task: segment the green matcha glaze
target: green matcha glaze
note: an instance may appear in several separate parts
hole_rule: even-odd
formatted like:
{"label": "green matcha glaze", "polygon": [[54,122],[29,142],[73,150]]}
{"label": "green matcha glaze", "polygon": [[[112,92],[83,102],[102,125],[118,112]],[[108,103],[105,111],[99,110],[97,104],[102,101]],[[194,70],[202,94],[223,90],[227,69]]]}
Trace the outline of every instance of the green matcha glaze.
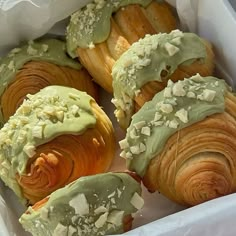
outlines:
{"label": "green matcha glaze", "polygon": [[[35,236],[47,236],[56,235],[64,236],[71,235],[84,236],[105,235],[117,233],[123,233],[123,226],[122,221],[123,217],[115,223],[111,223],[110,216],[115,212],[124,216],[128,215],[137,211],[137,210],[130,202],[136,192],[139,196],[141,193],[141,188],[139,183],[126,173],[106,173],[92,176],[83,177],[77,180],[63,188],[56,191],[49,196],[49,199],[46,204],[36,211],[31,208],[28,209],[28,214],[23,214],[20,221],[24,228]],[[105,213],[107,219],[102,225],[97,222],[98,218]],[[65,228],[59,233],[55,230],[59,225]],[[74,205],[80,206],[79,211],[74,208]],[[83,196],[78,199],[78,195]],[[74,200],[74,204],[70,202]]]}
{"label": "green matcha glaze", "polygon": [[27,95],[28,99],[24,101],[22,105],[18,108],[16,112],[9,120],[0,131],[0,161],[1,165],[0,172],[0,176],[5,183],[16,192],[17,195],[22,198],[20,186],[18,184],[15,179],[16,172],[21,175],[25,174],[25,170],[29,159],[35,154],[35,148],[40,145],[48,142],[58,136],[65,134],[71,134],[80,135],[88,129],[94,127],[96,123],[96,118],[93,113],[90,102],[94,99],[85,93],[72,88],[59,86],[47,86],[34,95]]}
{"label": "green matcha glaze", "polygon": [[[205,46],[201,39],[196,35],[192,33],[184,33],[178,30],[174,30],[169,34],[164,33],[153,35],[149,35],[135,43],[116,61],[112,71],[114,96],[113,102],[116,107],[115,113],[119,123],[123,127],[128,127],[134,109],[133,98],[139,93],[141,88],[147,83],[151,81],[162,81],[162,79],[167,79],[178,67],[180,65],[193,63],[196,59],[205,59],[206,55],[206,51]],[[165,72],[165,77],[163,77],[163,72]]]}
{"label": "green matcha glaze", "polygon": [[199,74],[183,81],[179,81],[176,83],[169,81],[168,86],[162,91],[156,94],[152,100],[144,105],[132,118],[132,122],[127,130],[127,134],[125,140],[120,143],[121,147],[123,150],[121,154],[122,157],[126,158],[128,168],[133,171],[137,172],[139,176],[144,176],[150,161],[161,152],[170,136],[177,132],[179,130],[192,124],[202,120],[211,115],[216,113],[220,113],[224,112],[224,94],[228,87],[225,82],[214,77],[201,77]]}
{"label": "green matcha glaze", "polygon": [[76,58],[76,50],[78,47],[85,48],[90,48],[94,46],[94,44],[101,43],[105,41],[108,37],[110,33],[110,20],[112,13],[116,12],[120,8],[132,4],[139,4],[144,7],[148,6],[152,0],[100,0],[86,5],[86,6],[72,15],[70,23],[67,29],[67,49],[69,54],[72,58]]}
{"label": "green matcha glaze", "polygon": [[72,60],[66,53],[65,42],[55,39],[41,39],[43,40],[29,42],[29,44],[25,45],[20,48],[16,48],[11,51],[8,55],[0,60],[0,96],[6,88],[11,82],[18,71],[20,69],[29,61],[44,61],[56,64],[60,66],[67,66],[76,69],[80,69],[81,65],[76,61]]}

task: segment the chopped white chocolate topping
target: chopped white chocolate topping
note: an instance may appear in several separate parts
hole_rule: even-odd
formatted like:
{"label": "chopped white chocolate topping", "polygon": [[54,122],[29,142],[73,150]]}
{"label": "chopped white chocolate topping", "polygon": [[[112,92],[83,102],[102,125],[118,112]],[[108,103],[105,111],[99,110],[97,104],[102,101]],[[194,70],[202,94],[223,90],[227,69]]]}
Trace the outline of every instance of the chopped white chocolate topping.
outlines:
{"label": "chopped white chocolate topping", "polygon": [[71,225],[69,225],[68,230],[68,235],[66,236],[71,236],[75,235],[75,234],[77,231],[78,230]]}
{"label": "chopped white chocolate topping", "polygon": [[158,112],[156,112],[154,118],[153,122],[154,121],[158,121],[162,118],[162,114],[161,114]]}
{"label": "chopped white chocolate topping", "polygon": [[187,93],[187,97],[192,98],[196,98],[196,94],[194,92],[190,91],[188,92]]}
{"label": "chopped white chocolate topping", "polygon": [[167,98],[171,98],[172,96],[172,89],[170,87],[166,87],[164,90],[164,97]]}
{"label": "chopped white chocolate topping", "polygon": [[8,66],[9,71],[10,70],[13,70],[14,72],[15,68],[15,64],[13,60],[11,60]]}
{"label": "chopped white chocolate topping", "polygon": [[146,125],[146,122],[145,121],[141,121],[139,122],[134,124],[133,126],[138,130],[142,128],[142,127]]}
{"label": "chopped white chocolate topping", "polygon": [[43,127],[41,126],[35,126],[34,128],[33,126],[32,132],[32,136],[38,138],[42,138],[43,136]]}
{"label": "chopped white chocolate topping", "polygon": [[157,122],[153,122],[154,126],[162,126],[164,123],[164,121],[155,121]]}
{"label": "chopped white chocolate topping", "polygon": [[132,139],[136,139],[139,138],[139,135],[137,135],[137,132],[135,128],[133,128],[130,132],[130,136]]}
{"label": "chopped white chocolate topping", "polygon": [[107,208],[103,206],[100,206],[94,210],[95,215],[96,214],[99,214],[107,212],[109,210]]}
{"label": "chopped white chocolate topping", "polygon": [[203,90],[202,94],[198,95],[197,98],[201,100],[207,101],[208,102],[212,102],[214,100],[216,93],[216,91],[207,89],[206,89],[204,90]]}
{"label": "chopped white chocolate topping", "polygon": [[40,212],[40,217],[45,220],[49,219],[48,218],[49,210],[47,208],[43,207]]}
{"label": "chopped white chocolate topping", "polygon": [[140,210],[144,205],[144,199],[136,192],[135,192],[130,202],[136,209]]}
{"label": "chopped white chocolate topping", "polygon": [[63,225],[60,223],[59,222],[55,229],[52,235],[53,236],[60,236],[58,235],[63,236],[67,236],[68,232],[68,227]]}
{"label": "chopped white chocolate topping", "polygon": [[150,136],[151,132],[150,127],[146,126],[141,129],[141,133],[147,136]]}
{"label": "chopped white chocolate topping", "polygon": [[124,149],[129,147],[129,144],[127,140],[125,139],[120,141],[119,140],[119,145],[121,149]]}
{"label": "chopped white chocolate topping", "polygon": [[139,148],[140,152],[141,153],[146,151],[146,145],[144,143],[140,143],[140,144]]}
{"label": "chopped white chocolate topping", "polygon": [[171,104],[167,104],[161,103],[160,105],[160,109],[163,113],[167,113],[167,114],[172,112],[173,110],[173,106]]}
{"label": "chopped white chocolate topping", "polygon": [[64,118],[64,111],[57,111],[55,114],[57,118],[60,122],[63,122]]}
{"label": "chopped white chocolate topping", "polygon": [[108,198],[114,197],[116,193],[115,191],[113,192],[109,195],[108,194]]}
{"label": "chopped white chocolate topping", "polygon": [[47,52],[49,48],[50,47],[46,44],[42,44],[42,46],[43,52]]}
{"label": "chopped white chocolate topping", "polygon": [[75,209],[75,213],[81,215],[85,215],[89,214],[89,205],[86,198],[84,194],[78,194],[77,196],[72,199],[69,203],[69,205]]}
{"label": "chopped white chocolate topping", "polygon": [[198,73],[196,75],[191,77],[192,80],[199,83],[200,82],[204,82],[204,78]]}
{"label": "chopped white chocolate topping", "polygon": [[174,29],[176,30],[172,30],[170,34],[174,36],[172,37],[178,37],[182,38],[184,35],[184,33],[178,29]]}
{"label": "chopped white chocolate topping", "polygon": [[178,82],[174,84],[173,89],[173,95],[176,96],[185,96],[186,94],[186,92],[184,88],[184,83],[182,81],[178,81]]}
{"label": "chopped white chocolate topping", "polygon": [[39,52],[35,49],[30,45],[29,45],[27,49],[27,52],[28,54],[33,56],[37,54]]}
{"label": "chopped white chocolate topping", "polygon": [[126,158],[126,152],[124,150],[120,153],[120,157],[125,158]]}
{"label": "chopped white chocolate topping", "polygon": [[35,146],[28,144],[24,146],[23,150],[26,154],[27,156],[31,158],[32,157],[36,154],[35,150],[36,150]]}
{"label": "chopped white chocolate topping", "polygon": [[108,216],[108,212],[105,212],[105,213],[101,215],[95,223],[95,226],[98,228],[104,227],[102,226],[106,223]]}
{"label": "chopped white chocolate topping", "polygon": [[78,115],[79,113],[79,107],[76,105],[72,105],[71,107],[71,111],[74,116]]}
{"label": "chopped white chocolate topping", "polygon": [[171,42],[178,46],[179,45],[181,44],[181,37],[177,37],[173,39],[172,38]]}
{"label": "chopped white chocolate topping", "polygon": [[180,51],[180,49],[172,44],[168,42],[164,44],[164,46],[169,55],[169,56],[173,56],[174,55],[178,52]]}
{"label": "chopped white chocolate topping", "polygon": [[126,158],[128,159],[132,159],[133,158],[132,153],[128,151],[127,153],[126,151]]}
{"label": "chopped white chocolate topping", "polygon": [[183,108],[179,110],[175,113],[175,116],[179,118],[181,122],[182,121],[183,123],[187,123],[188,121],[188,111]]}
{"label": "chopped white chocolate topping", "polygon": [[169,79],[167,83],[167,87],[171,87],[174,83],[173,81]]}
{"label": "chopped white chocolate topping", "polygon": [[140,152],[140,148],[137,144],[136,146],[131,146],[130,149],[131,153],[134,154],[139,154]]}
{"label": "chopped white chocolate topping", "polygon": [[114,225],[119,226],[123,224],[124,211],[113,210],[108,216],[107,221],[108,222]]}
{"label": "chopped white chocolate topping", "polygon": [[11,50],[10,53],[11,54],[17,54],[18,53],[23,49],[19,48],[15,48]]}
{"label": "chopped white chocolate topping", "polygon": [[168,125],[171,129],[172,128],[176,129],[178,127],[179,123],[176,119],[174,119],[170,121]]}
{"label": "chopped white chocolate topping", "polygon": [[6,160],[4,160],[1,164],[1,166],[7,169],[8,171],[10,168],[10,163]]}

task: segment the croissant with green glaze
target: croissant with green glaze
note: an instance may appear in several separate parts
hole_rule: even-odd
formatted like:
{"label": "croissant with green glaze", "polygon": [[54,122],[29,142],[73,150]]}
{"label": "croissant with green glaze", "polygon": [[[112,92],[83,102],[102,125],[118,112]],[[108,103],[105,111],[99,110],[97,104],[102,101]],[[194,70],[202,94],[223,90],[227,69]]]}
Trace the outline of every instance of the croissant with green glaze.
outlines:
{"label": "croissant with green glaze", "polygon": [[57,39],[43,39],[34,42],[30,42],[22,47],[13,49],[8,55],[0,60],[0,80],[1,86],[0,91],[1,119],[1,123],[5,123],[16,110],[23,101],[28,93],[33,94],[45,87],[51,85],[58,85],[72,87],[80,90],[85,91],[96,99],[97,99],[97,89],[92,81],[91,77],[85,69],[77,62],[68,57],[65,51],[65,42]]}
{"label": "croissant with green glaze", "polygon": [[184,33],[179,30],[173,30],[170,34],[165,33],[153,35],[149,35],[135,43],[118,59],[114,65],[112,70],[114,97],[112,101],[116,107],[115,115],[120,125],[124,129],[128,127],[131,119],[131,116],[141,108],[144,103],[152,99],[155,94],[165,88],[169,79],[175,81],[190,77],[198,73],[203,76],[213,75],[214,66],[214,56],[211,45],[210,43],[193,33]]}
{"label": "croissant with green glaze", "polygon": [[20,198],[24,203],[33,204],[47,196],[52,192],[59,188],[63,187],[67,184],[82,176],[100,173],[107,171],[114,157],[115,149],[115,140],[113,127],[108,117],[91,96],[84,92],[72,88],[60,86],[49,86],[32,95],[27,95],[27,98],[0,131],[0,177]]}
{"label": "croissant with green glaze", "polygon": [[131,229],[132,223],[132,218],[131,214],[136,212],[143,207],[144,201],[141,196],[141,185],[127,173],[106,173],[92,176],[82,177],[70,184],[54,192],[49,196],[32,206],[21,216],[20,221],[24,228],[35,236],[51,235],[60,236],[75,235],[80,236],[87,236],[106,235],[122,233]]}
{"label": "croissant with green glaze", "polygon": [[118,58],[135,42],[147,34],[155,34],[161,32],[169,32],[176,28],[177,21],[170,7],[165,1],[147,0],[109,0],[105,1],[94,1],[72,15],[70,23],[67,30],[67,48],[68,52],[73,58],[78,57],[83,65],[89,72],[97,83],[107,91],[113,93],[111,72],[113,65]]}
{"label": "croissant with green glaze", "polygon": [[211,76],[203,78],[198,74],[188,79],[174,83],[169,81],[167,87],[162,91],[156,94],[152,100],[148,102],[132,117],[132,121],[127,131],[126,138],[119,143],[122,149],[121,155],[126,159],[128,168],[141,176],[144,184],[151,192],[158,191],[172,200],[183,205],[192,206],[222,196],[236,192],[236,98],[224,81]]}

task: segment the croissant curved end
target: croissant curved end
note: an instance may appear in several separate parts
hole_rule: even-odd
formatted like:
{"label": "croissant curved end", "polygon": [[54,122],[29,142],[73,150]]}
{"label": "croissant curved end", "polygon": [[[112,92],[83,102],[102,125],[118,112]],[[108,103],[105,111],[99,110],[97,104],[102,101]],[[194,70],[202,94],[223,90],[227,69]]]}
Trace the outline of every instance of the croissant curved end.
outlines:
{"label": "croissant curved end", "polygon": [[43,235],[47,234],[58,235],[65,235],[62,233],[76,233],[76,235],[104,235],[127,232],[131,228],[133,219],[131,215],[139,210],[143,205],[143,200],[141,196],[141,185],[128,174],[126,173],[104,173],[80,178],[65,187],[54,192],[51,195],[32,206],[21,216],[20,221],[25,229],[35,235]]}
{"label": "croissant curved end", "polygon": [[104,112],[98,105],[93,98],[85,93],[72,88],[57,86],[49,86],[34,95],[28,95],[28,100],[25,101],[0,131],[1,143],[1,168],[0,175],[7,185],[13,189],[19,197],[27,200],[29,204],[33,204],[45,197],[57,189],[62,187],[78,178],[82,176],[100,173],[107,171],[110,166],[115,154],[115,141],[114,130],[111,122]]}
{"label": "croissant curved end", "polygon": [[190,206],[198,204],[236,191],[235,178],[235,171],[236,161],[235,157],[236,131],[236,97],[231,93],[230,89],[224,81],[213,77],[203,77],[197,75],[183,81],[174,82],[169,83],[166,89],[155,96],[152,101],[146,103],[132,118],[131,124],[127,131],[126,138],[120,142],[121,149],[123,150],[121,154],[127,161],[128,168],[141,176],[144,184],[151,192],[158,191],[179,204]]}

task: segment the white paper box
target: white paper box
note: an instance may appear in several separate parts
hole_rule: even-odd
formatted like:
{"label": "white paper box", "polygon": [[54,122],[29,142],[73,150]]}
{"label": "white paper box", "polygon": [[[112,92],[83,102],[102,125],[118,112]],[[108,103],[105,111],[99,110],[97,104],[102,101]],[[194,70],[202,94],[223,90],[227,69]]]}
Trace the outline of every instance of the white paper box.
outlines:
{"label": "white paper box", "polygon": [[[151,195],[144,190],[144,197],[146,201],[144,209],[135,216],[134,227],[135,229],[125,234],[131,236],[202,236],[236,236],[236,230],[235,224],[236,214],[236,194],[217,199],[186,210],[157,193]],[[236,88],[236,79],[231,79],[236,77],[236,48],[235,44],[236,32],[236,14],[230,3],[231,1],[236,7],[236,0],[167,0],[177,8],[182,24],[185,28],[197,33],[211,41],[214,46],[217,60],[218,72],[221,75]],[[11,0],[0,0],[0,53],[2,53],[23,39],[33,39],[42,35],[47,32],[56,23],[90,0],[81,1],[77,0],[19,0],[15,1]],[[30,235],[24,232],[18,222],[18,218],[23,211],[23,207],[20,207],[17,199],[12,192],[0,183],[0,225],[0,236],[25,236]],[[103,94],[103,104],[109,111],[110,117],[115,121],[112,111],[112,106],[107,94]],[[64,32],[64,28],[61,28],[63,23],[53,28],[51,32],[60,34]],[[121,160],[117,158],[114,169],[122,168]],[[117,128],[117,136],[120,140],[125,134]]]}

